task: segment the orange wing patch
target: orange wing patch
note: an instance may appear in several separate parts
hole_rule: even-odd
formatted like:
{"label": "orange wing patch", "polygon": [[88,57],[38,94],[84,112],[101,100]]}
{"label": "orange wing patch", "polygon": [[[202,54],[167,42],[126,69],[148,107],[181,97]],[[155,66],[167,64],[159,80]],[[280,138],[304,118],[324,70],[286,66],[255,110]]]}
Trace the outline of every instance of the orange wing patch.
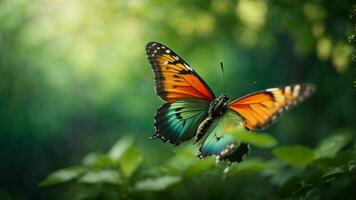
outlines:
{"label": "orange wing patch", "polygon": [[156,93],[164,100],[168,102],[174,102],[179,99],[190,98],[204,99],[210,101],[212,101],[215,97],[212,91],[207,85],[191,67],[181,58],[171,50],[167,47],[161,44],[155,42],[151,42],[146,45],[146,50],[148,58],[152,67],[153,72],[155,77],[155,85]]}
{"label": "orange wing patch", "polygon": [[270,124],[278,118],[279,114],[303,101],[303,100],[311,95],[315,90],[315,86],[311,84],[297,84],[284,87],[274,88],[269,89],[251,94],[236,100],[230,103],[228,107],[233,110],[240,114],[245,120],[245,128],[253,130],[260,129],[264,128]]}

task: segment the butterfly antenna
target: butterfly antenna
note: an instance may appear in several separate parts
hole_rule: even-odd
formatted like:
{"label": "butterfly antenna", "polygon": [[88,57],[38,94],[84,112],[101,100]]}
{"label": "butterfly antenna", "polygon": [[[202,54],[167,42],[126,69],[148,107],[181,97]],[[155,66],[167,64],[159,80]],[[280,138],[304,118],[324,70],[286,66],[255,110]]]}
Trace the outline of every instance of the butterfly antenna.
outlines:
{"label": "butterfly antenna", "polygon": [[257,84],[256,80],[255,82],[249,84],[249,86],[253,86],[257,85]]}
{"label": "butterfly antenna", "polygon": [[223,93],[227,92],[225,90],[225,86],[224,73],[224,69],[223,62],[220,62],[221,69],[222,73],[222,81]]}

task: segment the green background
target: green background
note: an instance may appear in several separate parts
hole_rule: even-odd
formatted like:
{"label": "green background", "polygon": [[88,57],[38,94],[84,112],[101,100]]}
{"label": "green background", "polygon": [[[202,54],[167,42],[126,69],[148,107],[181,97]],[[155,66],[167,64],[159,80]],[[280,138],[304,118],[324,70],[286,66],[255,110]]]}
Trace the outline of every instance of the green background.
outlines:
{"label": "green background", "polygon": [[[285,180],[316,166],[306,166],[308,150],[320,145],[321,139],[334,136],[325,143],[334,144],[341,137],[340,149],[353,153],[348,162],[355,163],[353,137],[356,125],[355,109],[355,69],[351,64],[352,46],[348,40],[354,28],[351,17],[352,1],[342,0],[321,1],[257,0],[200,0],[192,1],[134,0],[130,1],[98,0],[89,1],[39,0],[34,1],[16,0],[5,0],[0,3],[0,199],[64,199],[73,198],[64,195],[79,194],[89,188],[97,192],[80,198],[114,199],[119,198],[178,199],[203,198],[210,199],[227,198],[250,199],[283,198],[272,195],[286,184]],[[318,87],[315,95],[304,103],[286,114],[275,124],[264,131],[278,141],[278,145],[263,144],[254,146],[245,164],[250,173],[240,175],[241,168],[232,170],[232,177],[221,179],[222,168],[218,166],[211,168],[190,154],[201,173],[186,179],[168,179],[162,181],[177,183],[158,192],[136,185],[140,193],[131,188],[129,180],[125,184],[107,183],[82,183],[74,181],[56,186],[42,187],[37,186],[51,172],[62,168],[81,165],[81,160],[88,152],[105,153],[123,136],[131,136],[134,141],[133,155],[138,155],[139,170],[132,180],[142,177],[159,177],[173,174],[166,171],[158,173],[145,173],[147,169],[163,168],[166,161],[187,149],[191,149],[191,142],[178,148],[147,138],[154,134],[153,117],[156,110],[162,103],[154,92],[153,76],[145,52],[145,44],[150,41],[161,42],[174,50],[192,66],[218,95],[224,92],[222,76],[219,62],[223,61],[225,68],[224,80],[226,93],[233,99],[261,89],[295,83],[312,82]],[[305,194],[332,198],[337,194],[350,199],[355,195],[350,177],[349,173],[331,184],[324,184]],[[288,145],[300,145],[301,159],[289,162],[279,155],[289,151]],[[277,162],[275,156],[286,162],[271,175],[265,169]],[[178,161],[174,164],[183,170],[185,163]],[[336,155],[339,151],[337,146],[334,154],[327,151],[327,155]],[[273,148],[259,148],[266,146]]]}

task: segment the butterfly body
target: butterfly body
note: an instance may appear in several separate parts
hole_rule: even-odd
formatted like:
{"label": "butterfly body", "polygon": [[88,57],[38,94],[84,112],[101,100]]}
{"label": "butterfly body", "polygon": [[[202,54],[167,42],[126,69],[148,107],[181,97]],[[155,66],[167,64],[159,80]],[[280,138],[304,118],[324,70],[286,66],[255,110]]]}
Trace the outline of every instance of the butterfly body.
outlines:
{"label": "butterfly body", "polygon": [[221,95],[220,97],[213,100],[210,104],[208,111],[208,115],[200,124],[197,130],[195,139],[195,143],[199,141],[205,134],[208,130],[211,125],[216,118],[220,116],[226,111],[227,107],[227,102],[229,101],[229,97],[226,95]]}
{"label": "butterfly body", "polygon": [[178,145],[195,137],[195,143],[201,145],[199,149],[198,157],[203,158],[207,156],[214,156],[218,160],[227,160],[231,162],[240,162],[249,150],[249,145],[238,140],[233,136],[233,132],[240,129],[253,130],[257,130],[265,128],[277,119],[281,113],[296,105],[312,94],[315,90],[315,86],[311,84],[297,84],[267,89],[250,94],[230,102],[228,96],[224,94],[217,98],[202,78],[195,72],[191,66],[170,49],[166,46],[155,42],[151,42],[146,45],[146,51],[148,59],[151,65],[155,80],[155,89],[157,94],[165,103],[157,111],[155,118],[155,125],[156,133],[150,138],[159,138],[174,145]]}

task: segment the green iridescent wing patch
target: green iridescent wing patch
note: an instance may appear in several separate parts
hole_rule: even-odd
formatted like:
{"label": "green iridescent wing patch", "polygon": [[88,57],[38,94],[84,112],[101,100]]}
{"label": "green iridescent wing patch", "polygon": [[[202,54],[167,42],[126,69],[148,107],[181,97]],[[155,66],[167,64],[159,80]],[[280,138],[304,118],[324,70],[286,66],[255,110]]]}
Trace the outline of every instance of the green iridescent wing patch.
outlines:
{"label": "green iridescent wing patch", "polygon": [[161,106],[158,110],[155,117],[155,125],[156,133],[150,138],[160,138],[164,141],[175,145],[179,145],[181,143],[190,139],[195,135],[197,128],[201,122],[207,115],[209,105],[208,101],[196,99],[180,99],[173,103],[167,103]]}
{"label": "green iridescent wing patch", "polygon": [[211,127],[208,131],[205,137],[199,150],[198,158],[203,158],[207,156],[214,156],[218,160],[227,160],[231,162],[238,162],[242,161],[243,156],[248,153],[249,149],[248,144],[242,143],[236,140],[232,133],[239,129],[244,129],[244,123],[242,118],[233,111],[227,110],[221,117],[216,119],[213,123]]}

